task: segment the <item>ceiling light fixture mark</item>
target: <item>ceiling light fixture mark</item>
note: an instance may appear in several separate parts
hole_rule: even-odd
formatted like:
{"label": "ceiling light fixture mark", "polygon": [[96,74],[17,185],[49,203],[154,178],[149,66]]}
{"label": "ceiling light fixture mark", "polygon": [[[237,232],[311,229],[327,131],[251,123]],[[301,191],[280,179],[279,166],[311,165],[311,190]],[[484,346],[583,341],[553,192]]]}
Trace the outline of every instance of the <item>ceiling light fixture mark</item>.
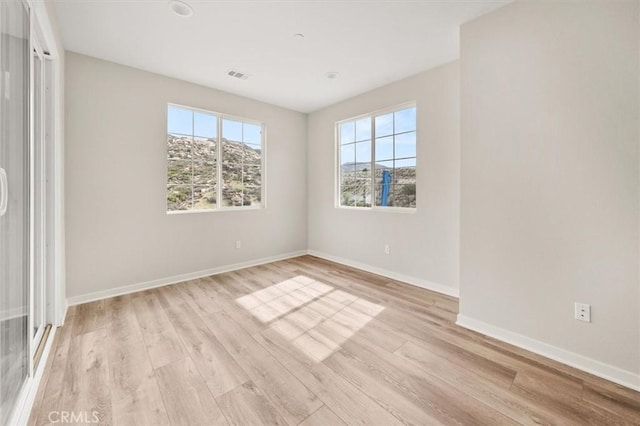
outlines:
{"label": "ceiling light fixture mark", "polygon": [[181,17],[187,18],[192,16],[194,12],[192,7],[186,3],[178,0],[169,0],[169,6],[172,12],[178,16]]}
{"label": "ceiling light fixture mark", "polygon": [[326,75],[327,78],[333,80],[338,78],[338,72],[327,72]]}

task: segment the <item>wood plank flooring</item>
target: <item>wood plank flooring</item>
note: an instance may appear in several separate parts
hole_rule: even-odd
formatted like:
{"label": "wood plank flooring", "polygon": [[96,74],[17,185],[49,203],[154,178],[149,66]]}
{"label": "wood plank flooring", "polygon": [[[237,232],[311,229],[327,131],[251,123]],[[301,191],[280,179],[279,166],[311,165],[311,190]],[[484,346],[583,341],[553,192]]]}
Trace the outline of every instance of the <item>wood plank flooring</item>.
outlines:
{"label": "wood plank flooring", "polygon": [[56,335],[29,423],[38,426],[58,423],[66,412],[67,423],[117,425],[300,425],[304,426],[379,425],[414,425],[591,424],[640,425],[640,393],[454,325],[458,300],[307,255],[301,257],[73,307],[69,310],[65,324]]}

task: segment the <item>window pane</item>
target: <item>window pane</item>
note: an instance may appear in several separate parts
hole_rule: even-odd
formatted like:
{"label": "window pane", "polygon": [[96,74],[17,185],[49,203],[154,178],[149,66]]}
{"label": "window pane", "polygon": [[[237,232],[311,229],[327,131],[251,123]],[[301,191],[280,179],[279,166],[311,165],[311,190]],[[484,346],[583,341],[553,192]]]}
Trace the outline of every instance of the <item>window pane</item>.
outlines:
{"label": "window pane", "polygon": [[259,125],[244,123],[243,128],[243,138],[242,140],[246,143],[257,145],[261,145],[261,126]]}
{"label": "window pane", "polygon": [[261,201],[262,181],[262,148],[261,125],[243,123],[231,120],[223,120],[222,185],[222,206],[237,207],[256,205],[260,205]]}
{"label": "window pane", "polygon": [[169,211],[186,210],[190,209],[192,206],[192,187],[189,185],[167,185],[167,208]]}
{"label": "window pane", "polygon": [[406,184],[404,185],[395,185],[392,192],[392,205],[395,207],[402,207],[415,208],[416,204],[416,184]]}
{"label": "window pane", "polygon": [[244,187],[241,180],[236,180],[232,181],[224,181],[222,191],[222,205],[228,207],[239,207],[243,205],[243,193]]}
{"label": "window pane", "polygon": [[370,165],[370,163],[358,163],[355,168],[355,172],[354,174],[355,178],[360,179],[365,179],[363,178],[369,179],[371,178],[372,172]]}
{"label": "window pane", "polygon": [[393,180],[394,184],[416,184],[416,171],[415,167],[405,167],[403,168],[398,168],[394,169]]}
{"label": "window pane", "polygon": [[168,175],[167,179],[169,185],[190,185],[192,182],[192,160],[168,160]]}
{"label": "window pane", "polygon": [[223,139],[222,146],[222,155],[223,171],[225,166],[229,167],[232,165],[242,166],[241,165],[244,159],[244,145],[242,142],[224,141]]}
{"label": "window pane", "polygon": [[380,138],[376,139],[376,143],[375,152],[376,162],[393,159],[394,152],[393,145],[393,136],[387,136],[389,137]]}
{"label": "window pane", "polygon": [[416,133],[414,132],[400,134],[395,136],[395,158],[416,157]]}
{"label": "window pane", "polygon": [[234,189],[238,185],[242,185],[242,169],[241,165],[233,163],[229,164],[223,164],[222,169],[222,178],[223,192],[228,189],[233,187]]}
{"label": "window pane", "polygon": [[356,121],[355,125],[356,127],[356,141],[361,141],[371,139],[371,117],[367,117]]}
{"label": "window pane", "polygon": [[353,198],[357,207],[371,207],[371,183],[370,179],[358,179],[355,183],[354,189]]}
{"label": "window pane", "polygon": [[388,205],[389,199],[389,195],[391,191],[392,181],[394,173],[393,172],[393,161],[376,162],[375,179],[375,202],[377,206],[381,206]]}
{"label": "window pane", "polygon": [[261,165],[261,149],[260,145],[253,145],[245,144],[244,149],[244,164],[257,165]]}
{"label": "window pane", "polygon": [[262,173],[261,166],[245,166],[243,170],[243,176],[242,181],[245,186],[252,186],[257,187],[261,186],[262,182],[262,176],[261,178]]}
{"label": "window pane", "polygon": [[375,117],[375,133],[376,137],[380,137],[394,134],[393,133],[393,113],[387,114]]}
{"label": "window pane", "polygon": [[168,133],[176,133],[186,135],[193,135],[193,113],[190,109],[181,108],[170,105],[168,106],[167,123],[167,127]]}
{"label": "window pane", "polygon": [[416,158],[407,158],[409,159],[396,160],[395,163],[395,168],[411,167],[415,167],[416,165]]}
{"label": "window pane", "polygon": [[370,169],[371,157],[371,141],[367,141],[363,142],[359,142],[355,144],[356,158],[356,162],[360,168],[360,166],[367,167]]}
{"label": "window pane", "polygon": [[381,162],[377,162],[375,166],[375,174],[376,182],[381,182],[383,175],[383,173],[385,170],[392,174],[394,165],[393,166],[393,161],[383,161]]}
{"label": "window pane", "polygon": [[215,139],[217,136],[217,116],[210,114],[196,111],[194,114],[194,136],[199,136],[199,137]]}
{"label": "window pane", "polygon": [[217,167],[215,161],[194,161],[193,164],[193,184],[200,186],[211,186],[215,187],[215,184],[217,179],[216,172]]}
{"label": "window pane", "polygon": [[191,137],[179,136],[169,134],[167,137],[167,157],[170,159],[192,159],[193,144],[193,140]]}
{"label": "window pane", "polygon": [[206,186],[193,186],[193,209],[199,209],[197,210],[208,209],[216,209],[216,192],[215,185],[208,185]]}
{"label": "window pane", "polygon": [[[244,145],[242,142],[233,142],[223,140],[222,147],[223,147],[222,158],[222,202],[223,206],[242,206],[243,192],[243,185],[242,181],[243,175]],[[235,124],[231,124],[229,129],[234,129]],[[227,122],[227,120],[224,120],[223,129]]]}
{"label": "window pane", "polygon": [[194,138],[193,149],[193,159],[197,161],[206,160],[212,161],[211,160],[215,159],[216,146],[216,142],[213,140],[201,138]]}
{"label": "window pane", "polygon": [[340,124],[340,143],[343,144],[350,143],[355,141],[355,123],[353,121],[349,122]]}
{"label": "window pane", "polygon": [[242,141],[242,123],[234,120],[222,119],[222,135],[223,139],[227,139],[229,141]]}
{"label": "window pane", "polygon": [[243,202],[245,206],[259,206],[261,203],[261,187],[246,186],[244,192]]}
{"label": "window pane", "polygon": [[382,176],[381,173],[382,170],[386,170],[393,171],[394,164],[393,160],[389,160],[391,161],[378,161],[375,166],[376,168],[376,175],[378,175]]}
{"label": "window pane", "polygon": [[340,165],[342,174],[353,173],[351,174],[355,173],[356,169],[356,164],[354,163],[351,163],[347,164]]}
{"label": "window pane", "polygon": [[341,147],[341,151],[340,160],[341,165],[347,165],[354,164],[355,162],[355,148],[354,144],[350,144],[348,145],[344,145]]}
{"label": "window pane", "polygon": [[357,185],[355,184],[355,180],[351,180],[346,184],[341,185],[341,195],[340,193],[341,201],[341,206],[350,206],[355,207],[356,203],[355,198],[355,194]]}
{"label": "window pane", "polygon": [[395,161],[395,166],[393,180],[394,184],[416,184],[416,175],[415,158],[412,159],[398,160]]}
{"label": "window pane", "polygon": [[340,179],[342,183],[348,182],[351,178],[352,179],[356,178],[356,167],[355,163],[350,163],[352,164],[345,165],[341,165]]}
{"label": "window pane", "polygon": [[408,131],[412,131],[416,130],[416,109],[417,108],[413,107],[398,111],[394,113],[395,119],[395,134]]}

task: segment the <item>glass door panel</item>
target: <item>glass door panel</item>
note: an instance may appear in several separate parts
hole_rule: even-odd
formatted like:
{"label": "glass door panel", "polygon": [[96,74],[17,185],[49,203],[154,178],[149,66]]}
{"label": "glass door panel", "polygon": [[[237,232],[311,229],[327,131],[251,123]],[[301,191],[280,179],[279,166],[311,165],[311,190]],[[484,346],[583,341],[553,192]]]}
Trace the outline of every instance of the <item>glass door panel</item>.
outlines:
{"label": "glass door panel", "polygon": [[28,329],[30,305],[29,300],[29,238],[30,226],[29,203],[30,186],[29,177],[29,117],[30,33],[28,8],[21,0],[1,0],[0,5],[0,424],[7,424],[29,373],[29,338],[31,334]]}

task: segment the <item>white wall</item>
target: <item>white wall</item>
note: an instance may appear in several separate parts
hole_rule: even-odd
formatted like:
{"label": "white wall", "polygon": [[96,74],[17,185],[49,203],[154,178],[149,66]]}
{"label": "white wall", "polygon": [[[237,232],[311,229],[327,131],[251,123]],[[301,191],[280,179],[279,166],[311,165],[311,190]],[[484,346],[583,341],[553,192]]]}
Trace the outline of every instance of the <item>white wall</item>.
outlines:
{"label": "white wall", "polygon": [[[638,1],[616,2],[517,2],[462,26],[461,37],[461,315],[542,343],[555,353],[631,383],[640,372],[639,238],[639,97]],[[592,304],[592,324],[573,320],[574,301]]]}
{"label": "white wall", "polygon": [[[340,103],[310,114],[308,118],[308,169],[309,250],[371,266],[410,278],[415,282],[434,287],[451,294],[456,294],[459,283],[459,75],[458,62],[453,62]],[[335,208],[335,149],[334,126],[337,121],[414,100],[417,104],[417,212],[413,214],[341,209]],[[391,255],[384,255],[384,246],[390,244]]]}
{"label": "white wall", "polygon": [[[73,53],[66,52],[66,161],[67,297],[75,297],[120,287],[307,249],[306,174],[306,115],[192,84]],[[166,215],[166,107],[169,102],[265,121],[267,132],[267,208],[262,210]],[[242,240],[242,249],[235,250],[235,240]]]}

